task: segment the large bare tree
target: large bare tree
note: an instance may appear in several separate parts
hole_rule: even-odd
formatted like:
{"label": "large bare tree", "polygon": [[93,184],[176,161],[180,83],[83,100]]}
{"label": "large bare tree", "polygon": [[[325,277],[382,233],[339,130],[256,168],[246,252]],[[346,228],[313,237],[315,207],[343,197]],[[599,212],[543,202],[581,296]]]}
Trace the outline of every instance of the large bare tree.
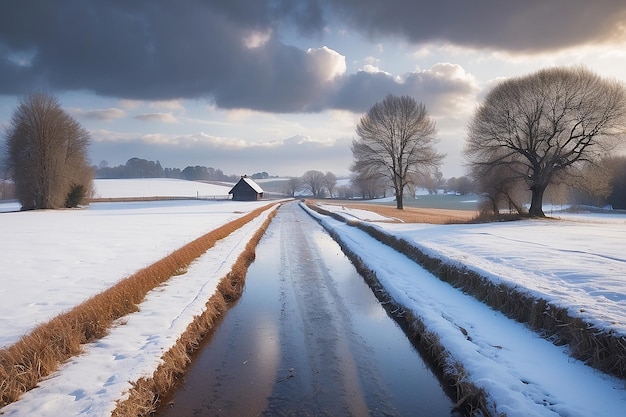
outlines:
{"label": "large bare tree", "polygon": [[404,190],[407,186],[416,184],[420,177],[439,167],[444,156],[436,152],[434,146],[437,141],[435,122],[429,117],[424,105],[407,96],[395,96],[390,94],[381,102],[374,105],[360,120],[355,131],[360,138],[353,140],[351,148],[354,160],[350,170],[359,177],[370,178],[380,175],[386,177],[394,189],[397,209],[403,209]]}
{"label": "large bare tree", "polygon": [[82,203],[92,190],[93,172],[88,163],[87,154],[89,142],[89,134],[84,128],[63,110],[55,97],[44,93],[32,93],[23,99],[15,110],[7,130],[7,162],[15,184],[17,197],[22,205],[23,210],[48,208],[71,207]]}
{"label": "large bare tree", "polygon": [[617,81],[605,79],[582,67],[558,67],[538,71],[532,74],[503,81],[492,89],[476,112],[470,123],[464,152],[468,160],[471,172],[480,176],[505,176],[508,182],[523,181],[531,192],[530,216],[543,217],[543,197],[547,187],[555,181],[566,181],[568,177],[580,172],[581,165],[594,163],[612,150],[623,139],[626,110],[626,93],[623,85]]}

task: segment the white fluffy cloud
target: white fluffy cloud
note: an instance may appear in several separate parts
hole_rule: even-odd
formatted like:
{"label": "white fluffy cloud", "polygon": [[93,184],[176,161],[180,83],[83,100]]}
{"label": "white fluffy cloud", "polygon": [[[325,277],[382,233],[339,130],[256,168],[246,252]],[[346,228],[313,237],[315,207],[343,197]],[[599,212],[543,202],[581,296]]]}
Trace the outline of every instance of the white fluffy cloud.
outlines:
{"label": "white fluffy cloud", "polygon": [[331,81],[335,78],[346,73],[346,61],[344,56],[333,50],[325,46],[321,48],[309,48],[307,51],[307,56],[312,60],[320,78],[325,81]]}

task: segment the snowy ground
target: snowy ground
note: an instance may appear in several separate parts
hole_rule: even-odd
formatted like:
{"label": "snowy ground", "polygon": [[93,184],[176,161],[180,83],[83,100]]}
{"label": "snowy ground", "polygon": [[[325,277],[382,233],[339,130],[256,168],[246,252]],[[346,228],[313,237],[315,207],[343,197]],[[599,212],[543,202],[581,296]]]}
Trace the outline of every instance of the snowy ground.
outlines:
{"label": "snowy ground", "polygon": [[[83,210],[42,211],[18,213],[0,213],[0,227],[5,237],[0,243],[0,346],[7,346],[38,324],[211,230],[267,202],[238,203],[234,202],[175,201],[140,203],[100,203]],[[618,416],[626,409],[625,382],[601,374],[570,358],[564,348],[556,347],[421,270],[401,256],[368,238],[355,228],[327,218],[328,227],[334,227],[377,272],[391,293],[425,319],[458,361],[470,371],[470,377],[489,392],[498,410],[512,416]],[[404,235],[438,256],[473,266],[496,279],[513,281],[567,306],[602,325],[622,331],[626,328],[626,256],[623,249],[626,238],[626,217],[578,216],[566,221],[531,221],[505,224],[456,226],[378,224],[387,231]],[[1,409],[4,416],[107,416],[132,380],[151,373],[161,356],[213,292],[216,284],[262,222],[263,217],[218,244],[189,268],[188,272],[151,292],[140,311],[125,318],[125,325],[115,328],[110,335],[86,347],[85,353],[73,360],[17,402]],[[133,196],[143,196],[148,184],[130,180],[117,186],[133,188]],[[377,220],[370,212],[351,212],[350,218]],[[0,211],[15,210],[15,203],[0,203]],[[159,186],[183,186],[168,180]],[[466,329],[471,341],[459,330]]]}
{"label": "snowy ground", "polygon": [[[151,264],[198,237],[263,205],[268,202],[213,202],[187,200],[178,201],[115,203],[93,203],[88,209],[36,211],[0,213],[0,229],[5,237],[0,242],[0,279],[2,283],[0,290],[0,347],[12,344],[39,324],[65,311],[140,269]],[[207,184],[176,180],[122,180],[112,194],[142,196],[151,195],[153,189],[160,187],[163,195],[174,195],[177,187],[190,188]],[[96,181],[98,192],[102,182]],[[16,203],[7,203],[11,208]],[[103,180],[107,184],[114,180]]]}
{"label": "snowy ground", "polygon": [[[376,223],[377,227],[411,242],[429,255],[443,260],[447,263],[462,264],[497,283],[506,282],[512,286],[525,289],[536,298],[541,298],[568,309],[572,316],[578,316],[600,329],[612,330],[626,336],[626,214],[580,214],[552,213],[561,220],[536,220],[470,225],[442,225],[418,224]],[[351,220],[377,221],[378,215],[373,216],[362,210],[349,209],[335,205],[321,205],[324,209],[335,212]]]}
{"label": "snowy ground", "polygon": [[[206,202],[182,201],[132,203],[93,203],[88,209],[0,213],[0,227],[7,237],[0,242],[0,324],[0,340],[2,346],[10,345],[38,324],[66,310],[202,235],[269,202]],[[220,242],[189,267],[187,273],[176,277],[149,293],[139,312],[125,317],[122,326],[116,327],[107,337],[86,346],[84,354],[71,360],[37,388],[25,394],[22,399],[1,409],[2,416],[109,416],[117,400],[130,388],[130,382],[151,374],[159,364],[161,355],[169,349],[214,292],[219,279],[226,274],[251,237],[267,216],[267,212]],[[163,193],[174,192],[170,187],[195,185],[169,181],[129,181],[117,185],[131,189],[134,196],[143,196],[148,182],[154,186],[161,182]],[[0,203],[6,207],[14,207],[15,203]]]}
{"label": "snowy ground", "polygon": [[138,197],[138,188],[142,197],[155,197],[157,196],[182,197],[227,196],[232,187],[217,185],[194,181],[186,181],[175,179],[134,179],[131,181],[134,185],[129,187],[129,180],[123,179],[100,179],[95,181],[96,189],[94,195],[95,198],[111,198]]}
{"label": "snowy ground", "polygon": [[[624,381],[604,375],[569,357],[566,347],[557,347],[539,337],[522,325],[518,324],[444,283],[358,229],[329,218],[323,218],[326,226],[338,232],[342,240],[374,270],[392,296],[424,320],[429,330],[438,334],[455,361],[463,364],[470,380],[487,391],[495,411],[510,416],[622,416],[626,405],[626,391]],[[495,280],[505,281],[564,306],[599,326],[622,332],[626,329],[626,254],[623,249],[626,238],[626,216],[573,215],[562,221],[531,220],[522,222],[475,225],[432,225],[379,223],[378,227],[405,238],[432,255],[468,266]],[[340,206],[322,205],[324,209],[335,211],[352,220],[361,213]]]}

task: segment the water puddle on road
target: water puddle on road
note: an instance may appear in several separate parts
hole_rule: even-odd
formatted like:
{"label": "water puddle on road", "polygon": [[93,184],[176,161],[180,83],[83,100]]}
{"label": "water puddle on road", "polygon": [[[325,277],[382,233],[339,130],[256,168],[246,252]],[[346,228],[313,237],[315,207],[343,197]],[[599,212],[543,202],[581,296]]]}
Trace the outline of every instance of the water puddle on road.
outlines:
{"label": "water puddle on road", "polygon": [[364,281],[331,238],[307,216],[282,207],[257,249],[257,257],[249,270],[243,295],[231,309],[195,358],[179,389],[166,400],[157,415],[161,417],[220,416],[451,416],[452,402],[446,395],[438,380],[423,361],[397,324],[387,314]]}

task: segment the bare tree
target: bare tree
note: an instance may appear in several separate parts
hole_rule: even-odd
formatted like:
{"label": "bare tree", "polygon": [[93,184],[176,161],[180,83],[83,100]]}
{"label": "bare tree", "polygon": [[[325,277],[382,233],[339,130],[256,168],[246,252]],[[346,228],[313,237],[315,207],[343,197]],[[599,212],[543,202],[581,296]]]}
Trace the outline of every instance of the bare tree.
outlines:
{"label": "bare tree", "polygon": [[335,175],[331,172],[327,171],[324,175],[324,186],[328,192],[330,198],[333,198],[333,191],[336,186],[337,182],[337,179]]}
{"label": "bare tree", "polygon": [[417,185],[422,187],[426,189],[430,195],[437,194],[438,190],[440,186],[440,182],[435,175],[427,174],[428,175],[423,175],[420,181]]}
{"label": "bare tree", "polygon": [[446,188],[448,192],[453,192],[462,195],[470,194],[473,190],[473,185],[471,180],[466,176],[462,176],[460,177],[452,177],[447,180],[447,184]]}
{"label": "bare tree", "polygon": [[626,97],[624,86],[620,82],[604,79],[584,68],[546,68],[533,74],[504,81],[491,90],[471,121],[464,151],[474,175],[493,176],[503,172],[501,167],[506,166],[507,179],[524,181],[531,193],[530,216],[543,217],[543,197],[547,187],[556,180],[564,181],[579,172],[582,165],[595,163],[614,148],[622,139],[625,131]]}
{"label": "bare tree", "polygon": [[510,167],[510,165],[504,165],[492,166],[474,165],[470,167],[470,177],[474,178],[473,189],[482,195],[484,200],[481,205],[481,213],[486,215],[491,213],[497,217],[500,215],[501,208],[508,209],[509,213],[514,211],[521,215],[525,212],[523,201],[528,193],[525,185]]}
{"label": "bare tree", "polygon": [[295,197],[296,192],[300,190],[301,184],[301,179],[298,177],[292,177],[285,183],[284,188],[284,192],[292,197]]}
{"label": "bare tree", "polygon": [[385,196],[387,187],[386,182],[386,178],[379,174],[370,174],[364,171],[353,173],[351,177],[351,184],[358,192],[363,199],[372,199]]}
{"label": "bare tree", "polygon": [[17,197],[22,205],[22,210],[46,208],[56,208],[81,204],[92,191],[93,172],[88,162],[87,153],[89,142],[89,133],[63,110],[55,97],[42,93],[33,93],[23,99],[13,114],[7,133],[7,162],[15,184]]}
{"label": "bare tree", "polygon": [[[605,204],[607,197],[612,193],[612,182],[615,173],[611,164],[611,156],[603,158],[592,164],[577,165],[572,167],[567,173],[568,177],[563,180],[561,175],[558,176],[557,184],[561,190],[560,192],[565,195],[573,193],[573,190],[587,194],[589,198],[586,204],[601,205]],[[552,194],[556,194],[555,190],[550,190],[551,186],[548,190]]]}
{"label": "bare tree", "polygon": [[390,94],[381,102],[374,105],[361,119],[356,129],[359,139],[353,141],[351,148],[354,160],[351,171],[362,177],[371,177],[377,174],[387,177],[394,189],[397,209],[403,209],[403,197],[405,187],[416,184],[422,176],[439,166],[444,156],[433,149],[436,142],[436,123],[428,116],[425,106],[408,96],[395,96]]}
{"label": "bare tree", "polygon": [[324,196],[324,174],[320,171],[310,170],[305,172],[301,178],[302,183],[303,187],[309,190],[312,194],[314,198],[320,198]]}
{"label": "bare tree", "polygon": [[626,209],[626,156],[622,156],[611,158],[607,163],[612,172],[610,183],[611,185],[611,191],[606,201],[616,209]]}

